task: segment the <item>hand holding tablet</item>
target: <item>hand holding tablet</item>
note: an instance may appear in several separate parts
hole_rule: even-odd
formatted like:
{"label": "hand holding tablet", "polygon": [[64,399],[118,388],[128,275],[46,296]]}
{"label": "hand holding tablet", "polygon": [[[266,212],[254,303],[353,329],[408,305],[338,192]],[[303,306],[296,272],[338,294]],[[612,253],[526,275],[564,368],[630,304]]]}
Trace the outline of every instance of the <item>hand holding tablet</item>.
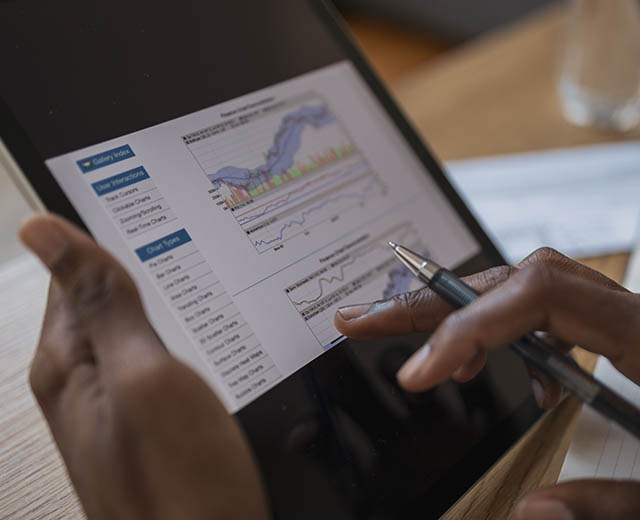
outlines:
{"label": "hand holding tablet", "polygon": [[54,216],[39,216],[31,219],[21,228],[21,239],[45,264],[52,276],[47,308],[41,337],[30,375],[31,385],[50,427],[87,515],[93,519],[135,518],[244,519],[268,518],[262,484],[245,438],[235,419],[228,413],[203,380],[167,352],[147,320],[133,281],[115,259],[84,233],[62,219]]}

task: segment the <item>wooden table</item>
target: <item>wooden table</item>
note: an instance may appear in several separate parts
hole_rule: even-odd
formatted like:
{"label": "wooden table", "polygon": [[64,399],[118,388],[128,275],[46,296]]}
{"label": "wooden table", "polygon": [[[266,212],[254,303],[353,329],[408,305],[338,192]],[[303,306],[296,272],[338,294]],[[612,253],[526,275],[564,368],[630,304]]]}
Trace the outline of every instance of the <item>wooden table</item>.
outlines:
{"label": "wooden table", "polygon": [[[563,119],[555,92],[555,80],[566,19],[561,7],[542,12],[518,24],[466,47],[449,52],[394,84],[393,90],[398,100],[438,156],[444,160],[573,146],[638,138],[637,133],[624,136],[591,128],[576,128]],[[572,436],[580,405],[572,398],[539,421],[533,429],[446,515],[446,519],[507,519],[518,498],[533,489],[555,482]],[[628,259],[628,253],[581,260],[620,282]],[[583,366],[593,369],[595,357],[581,350],[577,355]]]}
{"label": "wooden table", "polygon": [[[554,94],[554,74],[564,23],[563,11],[556,9],[543,13],[505,31],[446,54],[393,85],[395,95],[438,155],[444,160],[619,140],[619,136],[591,129],[580,129],[570,126],[561,117]],[[79,518],[83,516],[47,428],[28,389],[27,370],[36,342],[44,305],[47,276],[35,261],[24,257],[0,267],[0,519]],[[545,416],[454,508],[445,518],[506,519],[517,498],[532,489],[555,481],[570,440],[579,405],[569,399],[557,409]],[[588,264],[620,281],[627,259],[626,254],[587,260]],[[587,366],[593,366],[594,358],[582,354],[581,359]]]}
{"label": "wooden table", "polygon": [[43,314],[49,276],[35,259],[22,255],[13,260],[5,263],[0,268],[0,519],[82,518],[83,514],[74,492],[67,478],[64,466],[50,435],[46,424],[28,387],[28,367],[33,356]]}

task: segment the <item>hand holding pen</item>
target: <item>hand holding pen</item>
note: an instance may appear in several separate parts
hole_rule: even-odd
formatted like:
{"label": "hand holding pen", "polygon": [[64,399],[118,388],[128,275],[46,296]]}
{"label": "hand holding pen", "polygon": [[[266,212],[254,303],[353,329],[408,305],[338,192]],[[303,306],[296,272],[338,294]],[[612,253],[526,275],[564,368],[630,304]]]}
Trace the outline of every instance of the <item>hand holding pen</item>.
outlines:
{"label": "hand holding pen", "polygon": [[[640,382],[640,296],[630,293],[608,278],[549,249],[542,249],[533,254],[517,267],[498,267],[466,278],[465,282],[474,289],[456,283],[457,277],[448,271],[434,290],[447,299],[448,304],[428,288],[380,302],[343,308],[336,315],[335,324],[342,333],[355,338],[362,338],[435,330],[427,345],[414,354],[399,372],[398,379],[403,387],[412,391],[426,390],[450,378],[464,382],[475,376],[484,366],[487,351],[509,345],[529,362],[536,399],[542,407],[553,407],[562,395],[559,380],[586,402],[599,405],[603,396],[615,401],[614,396],[600,394],[601,387],[563,355],[559,356],[557,350],[529,333],[536,330],[545,330],[557,338],[555,343],[566,351],[575,343],[609,358],[617,368],[634,381]],[[440,267],[430,262],[421,277],[429,284]],[[615,402],[622,409],[612,411],[608,416],[617,420],[615,414],[638,412]],[[631,423],[623,425],[638,435],[640,429],[637,416]],[[606,403],[599,408],[606,413],[610,408]],[[453,313],[450,305],[463,308]],[[486,294],[478,300],[476,292]]]}
{"label": "hand holding pen", "polygon": [[[410,391],[427,390],[450,378],[460,382],[470,380],[483,368],[488,351],[504,347],[521,339],[532,331],[543,330],[549,334],[544,338],[565,353],[575,344],[608,357],[620,372],[640,384],[640,295],[633,294],[606,277],[546,247],[535,252],[516,267],[498,267],[464,278],[464,282],[483,296],[457,311],[428,287],[387,300],[344,307],[335,314],[334,323],[340,332],[353,338],[360,339],[434,331],[427,344],[415,353],[400,370],[397,377],[401,386]],[[640,484],[636,482],[595,479],[572,481],[534,491],[519,501],[512,517],[517,520],[547,519],[588,520],[604,518],[640,518]],[[528,363],[536,400],[543,408],[552,408],[560,399],[563,387],[555,380]]]}

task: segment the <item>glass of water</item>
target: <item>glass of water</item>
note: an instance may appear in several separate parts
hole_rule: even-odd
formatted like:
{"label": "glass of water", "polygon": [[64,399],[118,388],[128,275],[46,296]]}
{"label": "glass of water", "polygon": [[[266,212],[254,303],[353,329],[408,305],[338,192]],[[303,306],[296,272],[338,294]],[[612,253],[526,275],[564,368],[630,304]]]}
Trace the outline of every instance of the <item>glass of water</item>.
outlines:
{"label": "glass of water", "polygon": [[640,0],[571,0],[569,11],[569,24],[567,38],[562,59],[558,87],[564,114],[569,121],[579,125],[594,125],[626,132],[640,124]]}

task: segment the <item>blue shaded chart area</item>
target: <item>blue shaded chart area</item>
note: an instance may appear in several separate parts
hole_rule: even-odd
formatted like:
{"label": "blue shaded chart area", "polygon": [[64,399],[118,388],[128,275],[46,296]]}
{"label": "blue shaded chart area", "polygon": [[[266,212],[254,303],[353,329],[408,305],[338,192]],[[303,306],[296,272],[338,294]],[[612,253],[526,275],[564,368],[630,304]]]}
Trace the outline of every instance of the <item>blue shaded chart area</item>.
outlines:
{"label": "blue shaded chart area", "polygon": [[387,285],[384,290],[382,297],[386,299],[409,291],[410,287],[415,280],[415,276],[411,273],[407,267],[403,265],[400,265],[389,271]]}
{"label": "blue shaded chart area", "polygon": [[273,144],[265,155],[265,163],[254,168],[240,168],[233,166],[224,167],[214,174],[209,174],[210,180],[215,183],[222,183],[239,187],[250,192],[257,189],[273,180],[277,176],[289,171],[294,166],[295,156],[300,148],[302,133],[307,126],[319,128],[336,123],[335,118],[325,105],[304,105],[297,110],[285,116],[282,120],[281,124],[274,137]]}
{"label": "blue shaded chart area", "polygon": [[218,205],[230,213],[259,254],[280,250],[283,243],[295,239],[296,247],[306,248],[314,245],[311,233],[316,240],[341,218],[364,211],[364,207],[386,194],[386,188],[358,148],[339,118],[323,98],[313,92],[273,106],[236,117],[195,132],[193,141],[188,146],[215,188]]}

